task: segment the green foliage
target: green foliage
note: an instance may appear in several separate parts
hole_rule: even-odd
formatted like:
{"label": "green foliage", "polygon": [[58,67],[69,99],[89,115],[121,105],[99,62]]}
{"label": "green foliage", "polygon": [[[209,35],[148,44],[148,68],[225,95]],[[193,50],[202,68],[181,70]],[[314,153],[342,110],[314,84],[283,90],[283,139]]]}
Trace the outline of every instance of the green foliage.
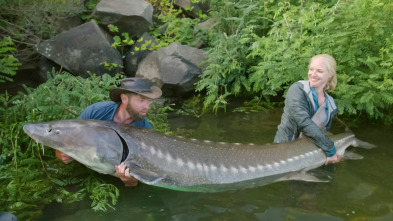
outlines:
{"label": "green foliage", "polygon": [[23,113],[34,113],[34,115],[27,115],[27,121],[35,122],[36,121],[49,121],[54,120],[75,118],[82,112],[84,108],[93,103],[108,99],[108,93],[107,91],[115,87],[115,83],[121,82],[119,77],[111,77],[105,73],[101,78],[92,74],[88,80],[80,77],[76,77],[66,72],[58,74],[53,72],[52,75],[47,82],[34,89],[25,88],[27,91],[29,96],[25,96],[20,100],[14,102],[20,109]]}
{"label": "green foliage", "polygon": [[[96,173],[74,161],[66,166],[60,161],[56,159],[53,149],[35,144],[23,131],[23,125],[30,122],[39,122],[75,118],[90,104],[108,99],[108,91],[121,83],[121,76],[112,77],[106,74],[99,77],[92,75],[86,79],[74,76],[66,72],[58,73],[53,72],[48,76],[49,80],[35,89],[25,88],[27,94],[20,93],[12,98],[7,93],[0,95],[0,143],[2,147],[0,151],[0,209],[13,213],[20,219],[25,220],[35,219],[40,216],[44,206],[52,202],[70,203],[81,200],[88,194],[92,202],[92,208],[97,211],[106,211],[108,207],[113,209],[119,195],[119,191],[114,185],[108,184],[96,176]],[[155,106],[149,114],[149,120],[155,128],[162,131],[169,131],[165,112],[169,109]],[[73,192],[66,189],[69,185],[76,187]]]}
{"label": "green foliage", "polygon": [[149,111],[146,117],[151,124],[154,129],[154,130],[163,132],[168,133],[170,132],[169,123],[168,124],[167,114],[169,111],[173,111],[173,109],[169,106],[159,107],[161,106],[155,103],[151,103]]}
{"label": "green foliage", "polygon": [[[81,185],[86,176],[91,176],[85,167],[77,163],[72,163],[66,166],[54,157],[54,151],[50,148],[42,147],[36,144],[24,134],[22,129],[24,124],[32,122],[74,118],[87,106],[94,102],[104,100],[108,95],[107,91],[115,86],[119,79],[104,75],[100,77],[92,76],[88,79],[79,78],[66,73],[52,73],[49,80],[35,89],[26,88],[27,94],[20,93],[12,98],[7,93],[0,96],[1,105],[0,110],[1,121],[0,126],[0,141],[2,146],[0,154],[0,173],[2,177],[0,181],[0,208],[4,211],[13,212],[19,219],[26,220],[35,219],[39,217],[44,206],[54,201],[68,203],[80,200],[89,192],[93,198],[97,190],[81,186],[77,191],[68,191],[65,187],[69,185]],[[118,195],[113,188],[105,188],[111,191],[106,193],[114,197]],[[106,206],[103,202],[107,199],[96,199],[92,202]],[[102,189],[103,182],[95,180],[96,187]],[[116,202],[112,198],[112,203]]]}
{"label": "green foliage", "polygon": [[194,96],[194,97],[184,101],[184,102],[181,108],[176,111],[177,114],[182,115],[190,115],[199,118],[203,116],[207,111],[207,110],[203,108],[203,99],[201,95],[199,94],[197,95]]}
{"label": "green foliage", "polygon": [[393,30],[393,5],[388,0],[329,1],[249,1],[243,0],[234,2],[224,1],[215,4],[213,15],[217,22],[214,29],[210,35],[212,40],[209,52],[209,63],[196,90],[206,92],[205,106],[214,105],[218,102],[222,103],[228,96],[237,95],[258,94],[266,100],[270,97],[277,96],[277,92],[285,91],[293,82],[307,78],[307,67],[310,58],[316,54],[327,53],[334,56],[338,64],[338,84],[336,90],[332,93],[339,107],[341,114],[347,114],[356,116],[363,115],[373,119],[383,119],[387,122],[392,122],[393,118],[391,114],[392,100],[391,46]]}
{"label": "green foliage", "polygon": [[[173,10],[173,0],[145,0],[148,2],[156,9],[162,13],[162,14],[166,14],[170,13],[171,10]],[[192,0],[189,2],[194,3],[203,3],[207,1],[205,0]]]}
{"label": "green foliage", "polygon": [[[157,42],[148,41],[144,42],[140,47],[135,47],[135,51],[152,50],[157,50],[160,48],[165,47],[175,42],[188,45],[193,46],[206,41],[206,31],[198,27],[199,22],[204,20],[208,17],[202,13],[198,13],[199,19],[193,19],[182,16],[183,10],[181,9],[175,9],[172,1],[166,0],[151,0],[149,1],[158,11],[162,12],[156,17],[161,21],[159,25],[155,26],[151,32],[152,35],[156,38]],[[114,35],[113,40],[112,47],[119,49],[123,55],[135,42],[129,35],[128,33],[122,33],[119,35]],[[109,31],[116,34],[119,32],[118,28],[114,25],[108,25]],[[142,42],[144,38],[140,38],[137,42]],[[192,10],[192,8],[184,9],[185,10]],[[196,1],[200,3],[204,1]]]}
{"label": "green foliage", "polygon": [[[115,186],[111,184],[107,184],[103,181],[97,177],[93,175],[92,175],[83,181],[82,185],[86,187],[87,191],[91,193],[90,199],[92,199],[92,209],[96,211],[107,211],[107,207],[114,209],[116,209],[111,205],[116,205],[118,197],[119,197],[119,191]],[[109,200],[110,198],[110,202],[108,202]]]}
{"label": "green foliage", "polygon": [[[265,19],[258,25],[256,18],[262,16],[257,13],[265,12],[263,7],[252,1],[241,1],[234,2],[228,1],[218,2],[211,6],[212,10],[213,18],[216,22],[210,35],[210,39],[212,47],[207,51],[208,55],[208,65],[202,76],[202,80],[197,83],[197,91],[202,91],[206,90],[205,108],[212,106],[215,112],[221,107],[225,107],[227,97],[231,95],[239,95],[249,91],[251,86],[248,81],[248,68],[255,62],[251,59],[247,59],[248,47],[244,44],[238,44],[244,41],[242,38],[244,32],[255,27],[266,28]],[[249,22],[250,27],[247,27],[247,21]]]}
{"label": "green foliage", "polygon": [[166,14],[171,10],[172,6],[172,0],[147,0],[153,7],[159,11],[164,14]]}
{"label": "green foliage", "polygon": [[[183,44],[187,44],[191,46],[196,45],[203,37],[203,30],[200,30],[197,25],[202,19],[197,19],[185,18],[181,17],[182,10],[177,10],[172,8],[167,14],[162,14],[157,17],[162,21],[163,25],[158,26],[152,33],[155,38],[159,40],[157,44],[153,43],[150,50],[156,50],[160,48],[165,47],[175,42]],[[160,32],[165,29],[164,33]]]}
{"label": "green foliage", "polygon": [[14,76],[20,64],[16,58],[11,54],[9,53],[16,50],[13,46],[13,43],[10,37],[6,37],[1,41],[0,42],[0,83],[2,83],[6,81],[13,81],[13,79],[7,76]]}
{"label": "green foliage", "polygon": [[[206,20],[207,16],[202,13],[198,14],[199,18],[193,19],[182,16],[183,11],[182,9],[175,9],[171,1],[150,1],[152,5],[159,5],[158,9],[162,12],[158,17],[161,22],[161,24],[154,28],[154,30],[150,33],[157,39],[157,43],[153,42],[154,43],[149,42],[145,43],[143,47],[149,48],[149,50],[156,50],[160,48],[165,47],[175,42],[182,44],[186,44],[190,46],[193,46],[199,43],[206,41],[206,30],[201,29],[198,25],[201,21]],[[190,8],[184,10],[192,10]]]}
{"label": "green foliage", "polygon": [[[0,166],[0,172],[1,176],[0,183],[0,207],[3,211],[7,211],[17,215],[18,219],[25,220],[35,219],[40,216],[43,207],[53,201],[62,202],[72,202],[83,199],[84,194],[82,190],[71,192],[64,189],[63,186],[67,184],[73,184],[83,181],[82,177],[78,176],[78,173],[72,173],[71,169],[76,167],[60,167],[56,169],[50,168],[59,162],[52,159],[43,160],[44,156],[41,153],[41,147],[35,144],[24,135],[22,128],[24,123],[15,121],[19,116],[18,110],[9,105],[16,99],[10,99],[1,95],[1,101],[7,103],[6,108],[9,112],[6,114],[1,110],[2,116],[6,115],[8,118],[5,123],[0,123],[1,145],[2,143]],[[54,154],[53,151],[45,150],[46,154]],[[84,171],[79,169],[75,171]]]}
{"label": "green foliage", "polygon": [[263,97],[259,97],[255,96],[254,98],[249,101],[246,101],[244,102],[245,106],[238,107],[234,109],[234,112],[240,112],[248,114],[254,112],[268,111],[274,108],[274,103],[270,102],[270,100],[263,100],[262,101]]}
{"label": "green foliage", "polygon": [[84,3],[84,9],[83,13],[80,14],[80,16],[82,20],[86,20],[90,19],[92,13],[96,6],[99,2],[101,0],[85,0]]}
{"label": "green foliage", "polygon": [[[124,49],[128,47],[129,47],[135,43],[135,41],[131,39],[128,33],[121,33],[121,36],[117,35],[116,34],[113,38],[114,41],[111,46],[114,48],[119,49],[120,49],[121,53],[124,54]],[[114,25],[110,24],[108,27],[110,31],[110,32],[115,33],[119,32],[118,27]]]}
{"label": "green foliage", "polygon": [[[27,94],[21,93],[11,98],[7,93],[0,95],[0,143],[2,147],[0,151],[0,208],[4,211],[13,212],[20,220],[30,220],[39,217],[44,206],[52,202],[71,203],[82,199],[88,194],[92,200],[92,208],[96,210],[105,211],[116,204],[119,192],[115,186],[106,183],[97,177],[95,172],[89,170],[77,162],[72,162],[66,166],[60,161],[56,159],[53,149],[37,145],[23,131],[23,125],[30,122],[36,122],[75,118],[90,104],[108,99],[108,91],[120,84],[121,76],[111,77],[105,74],[99,77],[92,75],[86,79],[74,76],[65,72],[60,73],[53,73],[48,76],[49,80],[35,89],[25,87]],[[149,113],[149,119],[152,124],[162,129],[167,128],[165,111],[157,107],[154,113]],[[75,187],[73,191],[67,190],[70,185]]]}

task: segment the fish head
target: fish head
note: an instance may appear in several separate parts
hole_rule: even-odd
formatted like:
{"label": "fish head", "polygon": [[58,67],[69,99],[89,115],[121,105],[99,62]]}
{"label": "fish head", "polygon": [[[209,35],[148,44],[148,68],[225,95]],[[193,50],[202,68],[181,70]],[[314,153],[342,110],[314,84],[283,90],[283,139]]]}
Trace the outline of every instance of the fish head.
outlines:
{"label": "fish head", "polygon": [[59,121],[43,122],[26,124],[23,128],[26,134],[35,140],[36,142],[60,151],[70,156],[76,160],[97,171],[103,173],[114,173],[114,165],[120,164],[123,150],[122,142],[115,131],[109,127],[107,127],[105,121],[85,120],[61,120]]}

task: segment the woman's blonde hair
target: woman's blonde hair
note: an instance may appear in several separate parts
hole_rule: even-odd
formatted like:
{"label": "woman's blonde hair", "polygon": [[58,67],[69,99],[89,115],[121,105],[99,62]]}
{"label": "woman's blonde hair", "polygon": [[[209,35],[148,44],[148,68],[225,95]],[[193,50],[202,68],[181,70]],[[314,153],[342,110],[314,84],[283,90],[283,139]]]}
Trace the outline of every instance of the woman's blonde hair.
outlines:
{"label": "woman's blonde hair", "polygon": [[310,63],[311,63],[313,59],[318,58],[322,59],[322,61],[326,64],[328,71],[332,76],[329,79],[327,83],[324,88],[324,90],[329,91],[333,91],[335,88],[337,84],[337,79],[336,68],[337,64],[335,60],[331,55],[327,54],[318,54],[320,55],[316,55],[310,59]]}

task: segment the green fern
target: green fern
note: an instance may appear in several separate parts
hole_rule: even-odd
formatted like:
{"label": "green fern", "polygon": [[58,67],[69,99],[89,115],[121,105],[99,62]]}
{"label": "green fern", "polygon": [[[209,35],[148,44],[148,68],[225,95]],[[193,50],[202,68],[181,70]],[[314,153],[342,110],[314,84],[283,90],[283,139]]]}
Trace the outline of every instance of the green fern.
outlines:
{"label": "green fern", "polygon": [[16,50],[13,46],[14,45],[10,37],[5,37],[0,42],[0,83],[2,83],[6,81],[13,81],[12,76],[16,75],[16,71],[18,70],[18,66],[22,65],[17,61],[19,60],[10,53]]}

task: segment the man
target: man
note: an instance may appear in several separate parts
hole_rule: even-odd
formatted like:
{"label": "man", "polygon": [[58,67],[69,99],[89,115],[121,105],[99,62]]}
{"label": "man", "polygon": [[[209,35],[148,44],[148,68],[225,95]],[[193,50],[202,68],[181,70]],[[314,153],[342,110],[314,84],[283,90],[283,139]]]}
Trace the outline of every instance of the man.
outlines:
{"label": "man", "polygon": [[[155,86],[153,82],[143,78],[126,78],[122,80],[120,87],[110,91],[110,99],[113,101],[104,101],[93,104],[87,107],[77,119],[90,119],[112,121],[123,124],[131,124],[145,128],[152,129],[152,127],[145,117],[150,105],[150,99],[159,98],[162,94],[161,89]],[[124,182],[126,186],[135,186],[138,184],[138,180],[129,175],[129,170],[123,162],[119,165],[115,166],[116,172],[120,179]],[[56,157],[63,161],[66,164],[70,163],[73,159],[73,158],[57,150],[56,151]]]}

